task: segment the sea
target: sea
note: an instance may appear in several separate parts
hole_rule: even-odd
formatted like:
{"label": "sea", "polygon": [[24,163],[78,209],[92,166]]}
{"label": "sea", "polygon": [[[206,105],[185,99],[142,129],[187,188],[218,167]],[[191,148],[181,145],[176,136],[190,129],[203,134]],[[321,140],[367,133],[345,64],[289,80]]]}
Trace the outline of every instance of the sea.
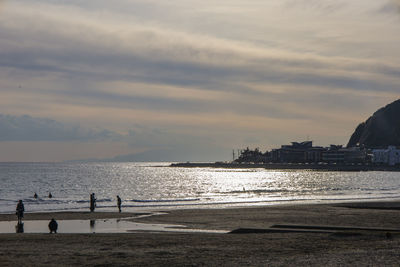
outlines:
{"label": "sea", "polygon": [[[151,162],[147,163],[0,163],[0,213],[13,213],[18,200],[23,200],[26,212],[83,211],[89,211],[90,193],[96,193],[96,211],[117,211],[116,202],[116,195],[121,196],[123,211],[163,210],[189,208],[193,209],[208,208],[225,208],[243,206],[273,205],[305,203],[321,203],[390,200],[400,200],[400,172],[340,172],[301,170],[290,171],[286,170],[268,170],[260,168],[240,169],[198,168],[183,168],[169,167],[170,163]],[[39,198],[33,197],[36,192]],[[50,192],[53,198],[48,198]]]}

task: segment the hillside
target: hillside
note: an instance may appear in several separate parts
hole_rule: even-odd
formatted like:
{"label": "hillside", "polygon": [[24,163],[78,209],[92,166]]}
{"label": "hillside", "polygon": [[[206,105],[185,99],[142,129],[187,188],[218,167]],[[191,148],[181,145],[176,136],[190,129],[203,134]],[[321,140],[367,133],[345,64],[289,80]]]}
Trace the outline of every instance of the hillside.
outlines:
{"label": "hillside", "polygon": [[377,111],[363,123],[359,124],[355,131],[352,135],[347,145],[348,147],[355,146],[358,144],[373,148],[380,147],[386,147],[390,145],[400,146],[400,99],[382,108]]}

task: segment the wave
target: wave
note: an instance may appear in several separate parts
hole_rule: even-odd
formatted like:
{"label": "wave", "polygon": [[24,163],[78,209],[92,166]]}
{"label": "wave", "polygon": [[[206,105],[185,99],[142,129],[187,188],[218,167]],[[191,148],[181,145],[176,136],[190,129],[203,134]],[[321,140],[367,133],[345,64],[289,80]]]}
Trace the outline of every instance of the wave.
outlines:
{"label": "wave", "polygon": [[[104,199],[96,199],[96,203],[108,202],[112,202],[115,200],[107,198],[106,198]],[[91,201],[88,199],[84,199],[86,200],[76,200],[72,202],[79,203],[88,203]]]}
{"label": "wave", "polygon": [[[175,207],[202,206],[207,206],[240,205],[252,204],[263,203],[283,203],[287,202],[304,201],[308,201],[312,199],[302,198],[297,198],[295,199],[291,199],[271,200],[261,200],[239,201],[216,201],[208,202],[186,203],[174,203],[162,204],[160,203],[152,205],[148,202],[147,201],[145,205],[123,205],[123,208],[147,208],[170,207]],[[116,207],[114,206],[107,206],[110,207]]]}
{"label": "wave", "polygon": [[250,193],[255,194],[259,194],[282,193],[291,193],[289,194],[299,193],[303,194],[306,193],[329,192],[342,192],[338,194],[344,194],[344,192],[352,191],[356,191],[382,193],[389,191],[394,191],[398,189],[396,188],[385,188],[381,189],[371,188],[351,188],[353,187],[345,188],[331,187],[327,187],[325,188],[320,188],[300,189],[302,188],[294,189],[263,189],[245,190],[247,189],[241,190],[237,190],[217,192],[214,192],[214,194],[224,194],[222,195],[231,194],[248,194]]}
{"label": "wave", "polygon": [[[136,200],[134,199],[123,202],[122,209],[155,208],[167,208],[202,207],[208,207],[212,206],[221,208],[234,206],[271,205],[277,205],[287,203],[316,203],[347,202],[368,201],[390,199],[400,199],[400,195],[380,196],[379,195],[369,196],[364,195],[351,197],[347,196],[331,196],[321,197],[291,197],[283,198],[279,197],[272,199],[241,200],[237,199],[228,201],[223,200],[191,198],[189,199],[176,199],[154,200]],[[70,201],[61,201],[57,203],[47,203],[57,205],[43,205],[46,203],[36,203],[39,205],[29,205],[29,212],[41,212],[64,211],[88,211],[90,206],[81,204],[77,206],[72,204],[78,202],[69,200]],[[112,210],[116,209],[116,206],[107,201],[102,204],[96,206],[96,211]],[[15,207],[16,206],[9,206],[5,210],[4,206],[1,209],[0,213],[12,213]]]}
{"label": "wave", "polygon": [[99,203],[104,202],[111,202],[115,200],[112,199],[107,198],[103,199],[96,199],[96,203],[98,203],[101,202]]}
{"label": "wave", "polygon": [[142,203],[163,202],[185,202],[200,201],[200,198],[186,198],[184,199],[167,199],[151,200],[153,199],[147,200],[139,200],[137,199],[127,200],[125,201],[136,202]]}
{"label": "wave", "polygon": [[387,196],[383,196],[381,197],[377,196],[369,197],[363,197],[345,198],[322,198],[318,200],[325,201],[352,201],[369,200],[377,200],[394,199],[400,199],[400,195],[395,195],[397,196],[390,196],[392,197]]}
{"label": "wave", "polygon": [[213,193],[220,194],[246,194],[250,193],[257,194],[261,194],[280,193],[292,193],[290,194],[297,193],[309,193],[325,191],[339,191],[344,189],[331,188],[333,189],[293,189],[295,190],[287,189],[264,189],[244,190],[238,190],[219,192],[215,192]]}

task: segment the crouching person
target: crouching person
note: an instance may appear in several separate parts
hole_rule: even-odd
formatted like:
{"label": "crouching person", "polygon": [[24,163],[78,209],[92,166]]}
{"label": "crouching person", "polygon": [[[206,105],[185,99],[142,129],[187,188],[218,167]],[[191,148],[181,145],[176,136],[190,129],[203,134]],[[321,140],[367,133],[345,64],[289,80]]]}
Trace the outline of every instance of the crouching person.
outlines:
{"label": "crouching person", "polygon": [[58,224],[54,218],[52,218],[51,221],[50,221],[48,226],[50,231],[50,234],[54,232],[55,233],[57,233],[58,225]]}

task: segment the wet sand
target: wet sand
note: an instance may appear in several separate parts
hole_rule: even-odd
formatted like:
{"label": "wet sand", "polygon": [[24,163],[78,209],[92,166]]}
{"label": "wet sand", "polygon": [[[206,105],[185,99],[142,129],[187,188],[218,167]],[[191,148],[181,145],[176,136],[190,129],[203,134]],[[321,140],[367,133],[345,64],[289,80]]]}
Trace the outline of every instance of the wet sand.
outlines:
{"label": "wet sand", "polygon": [[[23,220],[49,220],[53,218],[57,220],[76,220],[80,219],[85,220],[119,218],[133,217],[134,216],[142,215],[144,213],[129,213],[107,212],[45,212],[41,213],[25,213]],[[16,214],[0,214],[0,221],[16,221]]]}
{"label": "wet sand", "polygon": [[[90,266],[189,266],[285,266],[304,265],[321,266],[397,266],[400,259],[398,248],[400,244],[400,234],[394,231],[375,231],[351,229],[344,231],[340,230],[323,232],[306,231],[302,232],[286,231],[276,232],[236,234],[172,233],[138,232],[114,234],[0,234],[0,261],[2,266],[55,266],[85,265]],[[255,229],[269,229],[274,225],[339,226],[400,229],[400,202],[376,202],[338,205],[292,205],[249,208],[180,210],[170,211],[167,214],[136,219],[137,222],[176,224],[198,229],[233,230],[238,228]],[[27,214],[25,218],[46,220],[53,217],[60,219],[72,219],[95,216],[97,219],[124,216],[130,217],[135,214],[103,213],[62,213]],[[0,215],[0,220],[6,220],[13,215]]]}

